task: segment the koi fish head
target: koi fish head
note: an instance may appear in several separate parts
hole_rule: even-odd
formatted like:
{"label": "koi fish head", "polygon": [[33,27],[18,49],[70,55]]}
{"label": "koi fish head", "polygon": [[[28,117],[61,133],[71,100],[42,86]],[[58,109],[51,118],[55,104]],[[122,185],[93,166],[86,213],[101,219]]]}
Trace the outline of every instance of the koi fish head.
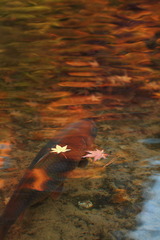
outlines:
{"label": "koi fish head", "polygon": [[91,135],[94,139],[96,137],[97,133],[97,128],[95,122],[90,118],[86,119],[80,121],[82,121],[81,125],[82,123],[82,130],[85,130],[83,131],[89,134],[87,135]]}
{"label": "koi fish head", "polygon": [[[70,142],[69,139],[71,140],[72,138],[75,142],[76,140],[76,139],[81,138],[83,139],[86,146],[86,148],[91,147],[97,134],[97,128],[94,121],[92,119],[88,118],[89,119],[83,119],[78,122],[75,123],[71,125],[72,130],[69,133],[67,137],[68,142]],[[77,139],[77,144],[79,142]]]}
{"label": "koi fish head", "polygon": [[67,146],[67,149],[69,149],[69,151],[65,151],[64,154],[67,160],[68,159],[73,160],[77,162],[78,161],[80,161],[82,157],[88,149],[92,149],[93,144],[96,136],[97,130],[96,126],[93,120],[91,119],[83,119],[75,123],[70,124],[67,128],[58,135],[57,134],[57,139],[59,139],[58,144],[58,145],[62,147]]}
{"label": "koi fish head", "polygon": [[82,136],[84,139],[87,145],[87,147],[91,147],[97,134],[97,128],[95,122],[91,119],[83,119],[85,120],[81,120],[79,128],[79,132],[83,135]]}

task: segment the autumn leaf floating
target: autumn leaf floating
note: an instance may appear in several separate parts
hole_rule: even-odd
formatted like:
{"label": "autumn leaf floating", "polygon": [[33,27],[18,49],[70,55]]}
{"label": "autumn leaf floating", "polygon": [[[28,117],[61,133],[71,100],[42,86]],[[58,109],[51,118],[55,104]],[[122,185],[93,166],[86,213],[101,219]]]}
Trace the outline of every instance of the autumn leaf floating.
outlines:
{"label": "autumn leaf floating", "polygon": [[[94,162],[103,158],[104,159],[110,154],[104,153],[104,150],[95,149],[97,150],[94,151],[86,151],[89,152],[85,155],[81,157],[84,158],[93,158],[93,162]],[[62,153],[64,153],[71,150],[72,149],[67,149],[67,145],[63,146],[63,147],[59,145],[55,145],[57,146],[55,148],[51,148],[51,152],[57,153],[57,154],[61,153],[66,157],[64,158],[68,158]],[[112,160],[110,161],[103,166],[104,167],[108,166],[109,165],[114,161]]]}
{"label": "autumn leaf floating", "polygon": [[[95,151],[86,151],[89,153],[85,155],[84,154],[83,158],[93,158],[93,162],[94,162],[103,158],[104,159],[108,156],[110,155],[105,153],[104,154],[104,150],[100,150],[96,149]],[[104,165],[103,168],[111,164],[114,160],[113,158],[112,160],[111,160]]]}
{"label": "autumn leaf floating", "polygon": [[56,147],[55,148],[51,148],[51,152],[54,152],[58,154],[62,152],[62,153],[65,152],[69,151],[72,149],[67,149],[67,145],[63,147],[59,146],[61,145],[56,145]]}
{"label": "autumn leaf floating", "polygon": [[96,161],[101,159],[104,158],[105,158],[109,155],[105,153],[104,154],[104,150],[100,150],[96,149],[95,151],[86,151],[89,153],[82,157],[85,158],[89,158],[87,157],[92,158],[93,158],[93,161]]}

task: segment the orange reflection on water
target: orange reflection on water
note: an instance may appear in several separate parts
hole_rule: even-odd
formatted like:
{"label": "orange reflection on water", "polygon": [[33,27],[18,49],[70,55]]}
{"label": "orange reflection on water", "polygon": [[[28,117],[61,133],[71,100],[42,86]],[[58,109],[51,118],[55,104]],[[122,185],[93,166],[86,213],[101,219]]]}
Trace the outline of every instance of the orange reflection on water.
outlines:
{"label": "orange reflection on water", "polygon": [[4,182],[6,182],[2,179],[0,179],[0,189],[4,187]]}

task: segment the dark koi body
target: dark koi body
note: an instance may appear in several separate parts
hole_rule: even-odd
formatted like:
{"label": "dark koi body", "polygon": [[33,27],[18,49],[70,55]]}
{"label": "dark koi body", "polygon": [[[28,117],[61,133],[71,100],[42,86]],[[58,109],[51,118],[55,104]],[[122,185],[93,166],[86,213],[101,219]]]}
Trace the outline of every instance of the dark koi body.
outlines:
{"label": "dark koi body", "polygon": [[[6,206],[4,211],[0,219],[0,240],[3,240],[11,226],[14,224],[17,219],[29,206],[33,205],[38,202],[52,194],[56,196],[62,192],[64,182],[68,175],[77,167],[81,165],[82,160],[82,156],[84,156],[87,150],[90,150],[94,142],[94,139],[96,135],[96,129],[95,125],[93,121],[89,119],[85,119],[78,122],[71,124],[65,129],[63,130],[53,138],[43,147],[29,166],[17,187]],[[51,148],[56,148],[56,144],[62,147],[67,145],[67,149],[70,149],[70,151],[62,152],[60,153],[52,152]]]}

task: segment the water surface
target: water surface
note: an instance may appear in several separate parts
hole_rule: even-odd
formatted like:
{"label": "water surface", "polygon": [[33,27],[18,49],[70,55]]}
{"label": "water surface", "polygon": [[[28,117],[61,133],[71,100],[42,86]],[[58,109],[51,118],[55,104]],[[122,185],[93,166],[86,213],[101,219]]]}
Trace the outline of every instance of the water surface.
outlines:
{"label": "water surface", "polygon": [[[62,197],[56,201],[49,199],[39,206],[29,209],[23,222],[14,225],[7,238],[25,240],[33,239],[80,240],[122,240],[137,239],[156,240],[159,236],[157,218],[159,210],[159,158],[160,138],[159,121],[160,73],[159,69],[160,45],[160,30],[159,1],[133,0],[128,3],[122,0],[110,1],[103,0],[83,1],[64,0],[60,1],[48,0],[17,1],[1,0],[0,5],[1,10],[0,29],[1,33],[0,44],[0,96],[1,108],[0,121],[1,125],[0,156],[0,164],[1,212],[4,207],[14,188],[26,168],[40,149],[54,134],[68,123],[77,121],[81,118],[95,117],[98,128],[98,135],[96,139],[97,148],[103,149],[107,153],[111,153],[108,159],[116,159],[99,178],[87,178],[67,180]],[[87,209],[79,207],[78,202],[92,201],[92,207]]]}

